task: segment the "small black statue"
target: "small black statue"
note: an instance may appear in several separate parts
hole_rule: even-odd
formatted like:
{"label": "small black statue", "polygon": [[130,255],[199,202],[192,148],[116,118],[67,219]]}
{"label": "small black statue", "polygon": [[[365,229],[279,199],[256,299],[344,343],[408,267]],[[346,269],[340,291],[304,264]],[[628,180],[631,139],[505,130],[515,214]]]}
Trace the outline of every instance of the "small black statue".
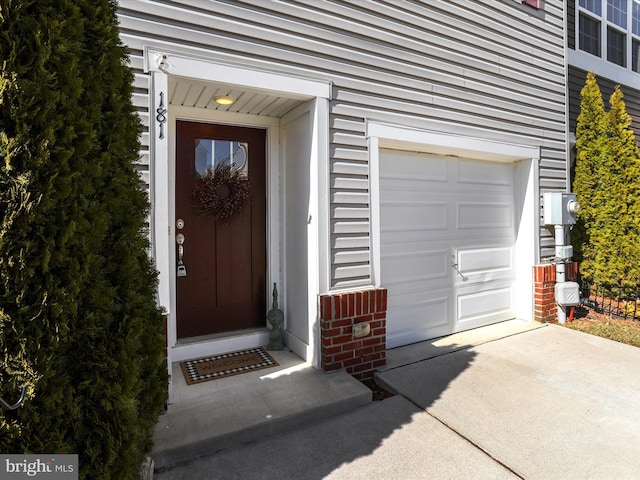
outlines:
{"label": "small black statue", "polygon": [[284,313],[278,307],[278,294],[276,286],[274,282],[273,295],[273,301],[272,310],[269,311],[267,315],[267,321],[272,327],[270,334],[270,342],[266,350],[283,350],[284,347],[282,335],[282,327],[284,323]]}

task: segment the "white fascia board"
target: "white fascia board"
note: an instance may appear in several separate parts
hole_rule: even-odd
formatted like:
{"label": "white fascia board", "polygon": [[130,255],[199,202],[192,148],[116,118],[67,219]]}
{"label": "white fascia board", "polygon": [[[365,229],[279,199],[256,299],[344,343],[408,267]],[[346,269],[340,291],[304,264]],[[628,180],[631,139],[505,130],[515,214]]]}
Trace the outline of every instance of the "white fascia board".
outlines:
{"label": "white fascia board", "polygon": [[148,71],[161,71],[169,75],[219,82],[242,87],[258,89],[277,93],[290,98],[310,99],[315,98],[330,98],[331,90],[331,84],[327,81],[320,81],[265,71],[240,67],[231,64],[219,63],[186,55],[151,49],[147,49],[146,64]]}
{"label": "white fascia board", "polygon": [[568,62],[569,66],[575,67],[588,72],[591,71],[597,76],[608,79],[615,83],[632,87],[637,89],[640,88],[640,74],[619,66],[607,61],[602,58],[577,50],[568,49]]}
{"label": "white fascia board", "polygon": [[389,148],[407,150],[423,151],[427,153],[438,153],[498,161],[515,161],[525,159],[537,159],[540,155],[539,147],[506,143],[479,138],[412,128],[404,126],[367,121],[367,138],[378,137],[378,148]]}

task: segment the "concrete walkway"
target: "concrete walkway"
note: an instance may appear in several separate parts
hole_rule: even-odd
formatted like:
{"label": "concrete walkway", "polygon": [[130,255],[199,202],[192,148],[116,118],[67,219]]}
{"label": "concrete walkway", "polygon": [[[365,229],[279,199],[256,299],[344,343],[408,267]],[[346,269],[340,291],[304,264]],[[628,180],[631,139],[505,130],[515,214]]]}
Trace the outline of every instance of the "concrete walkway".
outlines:
{"label": "concrete walkway", "polygon": [[318,371],[289,351],[269,351],[279,365],[275,367],[188,386],[178,363],[173,365],[174,404],[170,406],[168,412],[160,416],[154,435],[154,449],[151,454],[157,470],[165,469],[234,445],[281,432],[292,428],[299,424],[338,415],[371,402],[371,391],[344,371],[334,375],[328,375]]}
{"label": "concrete walkway", "polygon": [[[359,479],[449,479],[472,478],[581,479],[629,479],[640,478],[640,356],[640,349],[551,325],[484,343],[458,337],[458,341],[438,346],[411,346],[421,352],[417,357],[406,356],[405,363],[380,373],[378,380],[401,394],[384,401],[371,403],[341,414],[220,451],[157,474],[156,479]],[[432,356],[423,352],[440,348],[442,355]]]}

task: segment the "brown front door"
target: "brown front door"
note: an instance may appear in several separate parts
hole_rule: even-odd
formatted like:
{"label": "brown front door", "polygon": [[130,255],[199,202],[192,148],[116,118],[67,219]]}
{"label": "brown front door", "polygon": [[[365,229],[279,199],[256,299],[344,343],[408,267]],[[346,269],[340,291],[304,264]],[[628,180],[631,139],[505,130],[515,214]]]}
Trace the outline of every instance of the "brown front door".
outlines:
{"label": "brown front door", "polygon": [[[176,189],[176,234],[184,235],[182,260],[184,268],[177,268],[177,338],[190,337],[265,326],[266,214],[265,150],[266,146],[265,130],[233,126],[177,121]],[[194,183],[210,169],[225,162],[247,173],[250,184],[250,199],[240,214],[234,214],[228,222],[216,221],[202,211],[193,199]],[[179,251],[176,244],[177,259]]]}

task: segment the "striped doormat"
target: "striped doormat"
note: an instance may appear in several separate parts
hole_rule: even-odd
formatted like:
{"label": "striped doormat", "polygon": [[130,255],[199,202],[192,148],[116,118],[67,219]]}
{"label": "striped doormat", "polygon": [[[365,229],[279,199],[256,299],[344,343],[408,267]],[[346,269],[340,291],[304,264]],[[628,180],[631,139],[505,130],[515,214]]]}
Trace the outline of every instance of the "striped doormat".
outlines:
{"label": "striped doormat", "polygon": [[274,367],[280,365],[262,347],[250,349],[203,358],[185,361],[180,363],[183,372],[187,383],[190,385],[258,370]]}

